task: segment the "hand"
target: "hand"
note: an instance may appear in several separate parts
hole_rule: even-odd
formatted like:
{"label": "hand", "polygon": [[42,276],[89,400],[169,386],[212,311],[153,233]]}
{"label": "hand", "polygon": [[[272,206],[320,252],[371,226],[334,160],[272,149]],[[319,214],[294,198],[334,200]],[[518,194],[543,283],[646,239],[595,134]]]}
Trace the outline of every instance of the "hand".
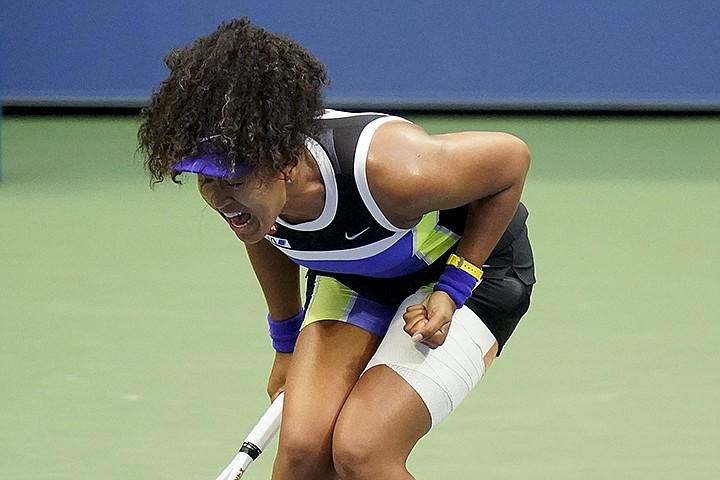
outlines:
{"label": "hand", "polygon": [[268,381],[267,388],[267,392],[273,402],[284,389],[284,387],[292,359],[292,353],[284,353],[276,352],[275,358]]}
{"label": "hand", "polygon": [[443,291],[433,291],[419,304],[409,306],[403,316],[405,323],[404,331],[412,337],[415,342],[422,343],[433,349],[443,344],[447,336],[452,318],[456,308],[454,301]]}

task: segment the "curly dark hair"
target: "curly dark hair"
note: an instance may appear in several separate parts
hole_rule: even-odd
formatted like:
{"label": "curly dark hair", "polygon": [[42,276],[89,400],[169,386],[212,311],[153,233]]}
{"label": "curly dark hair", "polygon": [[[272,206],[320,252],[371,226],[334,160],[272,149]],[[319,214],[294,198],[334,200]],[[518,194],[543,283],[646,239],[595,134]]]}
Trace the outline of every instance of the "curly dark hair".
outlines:
{"label": "curly dark hair", "polygon": [[267,176],[282,169],[299,156],[306,137],[316,132],[317,120],[323,109],[323,87],[329,83],[325,67],[303,47],[285,36],[270,33],[252,24],[247,17],[223,22],[213,33],[199,38],[186,47],[173,50],[164,59],[171,73],[153,94],[147,107],[142,110],[138,134],[139,150],[145,157],[145,165],[155,183],[161,182],[169,175],[175,183],[181,183],[172,166],[183,157],[203,153],[208,138],[214,139],[215,148],[221,148],[227,169],[232,171],[238,166],[252,167]]}

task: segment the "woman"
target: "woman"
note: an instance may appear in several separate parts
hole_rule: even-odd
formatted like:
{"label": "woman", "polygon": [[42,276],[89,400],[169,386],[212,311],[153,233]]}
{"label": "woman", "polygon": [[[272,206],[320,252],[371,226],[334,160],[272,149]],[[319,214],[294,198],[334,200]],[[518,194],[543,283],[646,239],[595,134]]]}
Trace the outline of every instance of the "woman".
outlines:
{"label": "woman", "polygon": [[[482,377],[528,308],[534,278],[532,256],[525,226],[527,211],[519,202],[530,160],[527,146],[517,138],[502,133],[470,132],[430,135],[403,118],[373,113],[355,114],[322,109],[322,88],[327,82],[325,68],[298,44],[239,19],[222,24],[215,32],[167,55],[170,72],[145,109],[138,137],[147,167],[156,183],[188,171],[197,175],[200,194],[244,244],[267,303],[271,338],[277,352],[268,383],[271,398],[285,390],[283,418],[273,479],[413,479],[404,464],[417,441],[454,409]],[[300,289],[300,265],[308,268],[304,307]]]}

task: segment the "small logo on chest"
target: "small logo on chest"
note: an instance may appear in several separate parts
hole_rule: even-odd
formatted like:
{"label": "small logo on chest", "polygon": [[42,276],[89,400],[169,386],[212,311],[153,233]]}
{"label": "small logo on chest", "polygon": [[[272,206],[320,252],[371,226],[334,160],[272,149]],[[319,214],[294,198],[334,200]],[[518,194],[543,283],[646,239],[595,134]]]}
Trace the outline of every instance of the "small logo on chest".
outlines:
{"label": "small logo on chest", "polygon": [[265,237],[267,240],[276,246],[289,249],[291,248],[289,241],[285,239],[272,236],[268,234]]}
{"label": "small logo on chest", "polygon": [[370,229],[370,227],[368,227],[356,233],[352,234],[349,233],[351,232],[345,232],[345,238],[348,240],[353,240],[357,238]]}

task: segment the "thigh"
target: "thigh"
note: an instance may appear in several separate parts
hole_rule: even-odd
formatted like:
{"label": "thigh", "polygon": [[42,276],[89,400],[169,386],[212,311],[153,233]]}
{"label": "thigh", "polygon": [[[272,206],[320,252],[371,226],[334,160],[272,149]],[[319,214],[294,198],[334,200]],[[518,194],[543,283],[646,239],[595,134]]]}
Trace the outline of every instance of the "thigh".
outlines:
{"label": "thigh", "polygon": [[351,324],[337,321],[327,320],[314,322],[302,329],[295,349],[285,385],[285,395],[278,450],[273,469],[273,479],[325,479],[336,478],[332,458],[332,435],[338,414],[344,402],[380,341],[379,337]]}
{"label": "thigh", "polygon": [[285,400],[283,416],[283,431],[297,430],[299,434],[310,429],[322,437],[328,446],[335,420],[342,405],[380,343],[394,314],[394,309],[367,299],[335,279],[313,273],[308,278],[306,315],[293,356],[285,387]]}
{"label": "thigh", "polygon": [[352,462],[356,468],[371,471],[363,478],[384,478],[384,472],[403,470],[408,456],[418,441],[461,402],[478,382],[492,362],[497,352],[498,344],[489,330],[473,312],[465,307],[455,313],[446,343],[435,350],[414,342],[403,329],[402,314],[406,305],[419,302],[430,290],[424,289],[409,298],[399,310],[379,348],[343,406],[333,434],[333,453],[337,467]]}
{"label": "thigh", "polygon": [[419,440],[430,430],[432,423],[430,414],[419,394],[396,372],[386,365],[376,365],[366,371],[357,383],[343,407],[337,422],[333,438],[333,453],[337,468],[346,468],[349,463],[356,469],[369,469],[374,474],[367,474],[364,478],[381,478],[393,468],[403,469],[410,452]]}
{"label": "thigh", "polygon": [[340,409],[380,342],[380,338],[369,332],[351,324],[335,321],[317,321],[303,328],[296,347],[285,387],[285,396],[281,437],[295,435],[307,436],[311,434],[329,447],[333,428]]}
{"label": "thigh", "polygon": [[[433,426],[451,412],[465,398],[481,379],[497,351],[498,344],[493,334],[478,316],[466,306],[455,311],[445,343],[436,349],[431,349],[425,345],[415,343],[403,329],[404,323],[402,315],[408,305],[419,303],[431,291],[429,287],[421,289],[401,306],[374,357],[370,360],[368,368],[378,365],[384,365],[393,370],[417,392],[430,413]],[[394,393],[390,391],[386,394],[391,397]]]}

